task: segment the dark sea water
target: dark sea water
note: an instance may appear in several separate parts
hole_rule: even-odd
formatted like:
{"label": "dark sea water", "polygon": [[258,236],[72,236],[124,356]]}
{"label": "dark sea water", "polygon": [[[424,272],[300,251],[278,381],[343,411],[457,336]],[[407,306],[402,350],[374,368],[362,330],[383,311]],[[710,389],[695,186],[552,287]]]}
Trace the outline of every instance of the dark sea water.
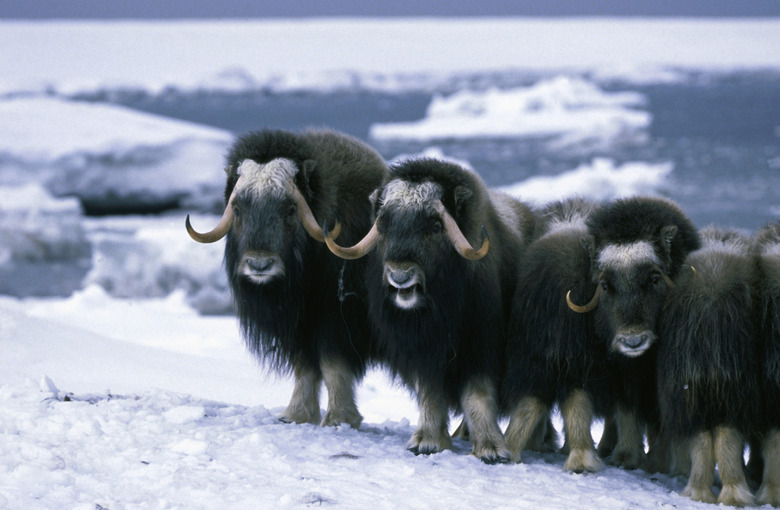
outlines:
{"label": "dark sea water", "polygon": [[185,93],[171,92],[157,96],[138,94],[113,95],[109,100],[135,109],[227,129],[237,134],[266,127],[297,130],[325,126],[351,134],[372,144],[388,159],[404,154],[414,154],[434,144],[448,156],[468,161],[490,186],[508,185],[535,175],[555,175],[588,163],[596,157],[608,157],[618,164],[631,161],[651,163],[672,162],[674,169],[662,193],[678,202],[699,227],[713,223],[752,230],[780,216],[780,73],[749,73],[694,77],[683,83],[643,85],[614,85],[603,87],[610,91],[627,90],[639,92],[648,100],[645,108],[653,117],[645,140],[614,144],[609,147],[579,147],[553,151],[540,139],[492,139],[440,140],[433,143],[369,140],[369,129],[372,124],[422,119],[433,94],[429,92],[385,93],[362,91],[275,93],[267,92],[225,93]]}

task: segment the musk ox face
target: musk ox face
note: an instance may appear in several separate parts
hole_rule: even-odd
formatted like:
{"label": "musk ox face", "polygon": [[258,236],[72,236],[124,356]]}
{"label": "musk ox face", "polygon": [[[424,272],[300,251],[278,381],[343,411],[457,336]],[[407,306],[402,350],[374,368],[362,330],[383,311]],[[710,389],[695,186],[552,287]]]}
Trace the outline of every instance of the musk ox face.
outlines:
{"label": "musk ox face", "polygon": [[638,357],[645,353],[656,341],[656,329],[667,288],[667,282],[660,268],[660,262],[652,243],[645,241],[640,241],[635,243],[620,245],[608,245],[599,254],[599,267],[601,271],[599,276],[600,298],[597,318],[611,334],[610,349],[629,357]]}
{"label": "musk ox face", "polygon": [[298,204],[294,196],[294,179],[299,169],[292,161],[281,158],[261,165],[251,160],[244,160],[237,169],[239,177],[232,194],[231,202],[233,221],[228,237],[228,246],[236,252],[233,258],[235,274],[240,278],[255,285],[267,285],[284,278],[291,261],[302,262],[301,253],[307,236],[299,220]]}
{"label": "musk ox face", "polygon": [[383,267],[382,278],[387,300],[399,309],[408,310],[424,308],[428,304],[426,283],[429,278],[436,278],[437,268],[441,267],[443,257],[454,252],[445,234],[441,216],[433,205],[441,199],[442,191],[439,185],[430,182],[412,183],[401,180],[392,180],[382,191],[376,223],[379,236],[376,256],[380,258]]}
{"label": "musk ox face", "polygon": [[445,184],[417,176],[411,179],[395,178],[372,193],[375,222],[368,234],[353,247],[340,247],[325,226],[323,234],[324,240],[331,252],[342,258],[353,259],[362,257],[376,249],[372,257],[381,269],[377,272],[388,303],[394,308],[402,310],[423,310],[433,303],[431,296],[435,293],[440,299],[447,291],[441,290],[450,282],[439,276],[456,273],[464,267],[462,260],[478,260],[487,255],[490,245],[486,229],[482,226],[482,241],[478,250],[472,247],[444,202],[456,210],[466,210],[466,204],[475,194],[467,185],[458,184],[445,190]]}
{"label": "musk ox face", "polygon": [[293,161],[285,158],[276,158],[262,165],[248,158],[240,162],[237,167],[228,167],[227,205],[219,223],[211,232],[199,233],[193,229],[187,216],[186,227],[191,237],[198,242],[211,243],[227,236],[225,255],[226,266],[233,285],[246,284],[265,286],[275,283],[290,275],[290,267],[300,267],[303,262],[303,253],[307,240],[307,234],[319,241],[323,241],[322,233],[306,201],[296,183],[296,178],[305,183],[313,167],[313,162],[304,162],[302,170]]}

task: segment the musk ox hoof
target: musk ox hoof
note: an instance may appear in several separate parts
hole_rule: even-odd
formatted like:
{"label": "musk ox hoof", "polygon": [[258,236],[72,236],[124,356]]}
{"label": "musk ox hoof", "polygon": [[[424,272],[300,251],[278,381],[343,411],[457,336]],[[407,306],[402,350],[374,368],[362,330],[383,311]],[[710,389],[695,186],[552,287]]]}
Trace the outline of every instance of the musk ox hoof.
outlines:
{"label": "musk ox hoof", "polygon": [[452,444],[449,435],[445,433],[443,436],[428,436],[418,430],[412,436],[406,445],[406,449],[412,452],[416,455],[427,455],[437,453],[452,448]]}
{"label": "musk ox hoof", "polygon": [[507,464],[513,462],[510,455],[507,451],[500,453],[496,452],[492,452],[480,454],[474,453],[482,462],[489,465],[500,464]]}
{"label": "musk ox hoof", "polygon": [[511,455],[504,442],[503,436],[499,434],[494,437],[487,437],[477,441],[473,436],[472,438],[473,449],[471,453],[487,464],[507,463],[511,462]]}
{"label": "musk ox hoof", "polygon": [[721,503],[725,505],[739,507],[754,505],[754,499],[752,494],[746,485],[724,484],[718,498],[718,503]]}
{"label": "musk ox hoof", "polygon": [[338,426],[344,424],[348,424],[354,429],[359,429],[362,422],[363,418],[357,411],[339,410],[328,410],[325,415],[320,424],[322,427],[333,426]]}
{"label": "musk ox hoof", "polygon": [[598,472],[605,466],[596,453],[595,449],[571,449],[564,465],[564,470],[575,473],[590,472]]}
{"label": "musk ox hoof", "polygon": [[307,423],[316,425],[320,423],[320,412],[319,408],[315,411],[317,412],[298,409],[292,409],[289,407],[277,418],[284,423],[291,423],[302,424]]}
{"label": "musk ox hoof", "polygon": [[628,470],[633,470],[638,468],[641,464],[644,457],[643,452],[623,450],[621,451],[614,451],[608,463],[614,466],[621,467]]}
{"label": "musk ox hoof", "polygon": [[695,501],[699,501],[699,502],[715,504],[717,500],[715,496],[710,487],[700,488],[695,488],[688,486],[684,490],[681,495]]}
{"label": "musk ox hoof", "polygon": [[764,483],[759,489],[757,496],[757,505],[765,505],[767,504],[776,507],[780,507],[780,486],[774,485],[775,484]]}

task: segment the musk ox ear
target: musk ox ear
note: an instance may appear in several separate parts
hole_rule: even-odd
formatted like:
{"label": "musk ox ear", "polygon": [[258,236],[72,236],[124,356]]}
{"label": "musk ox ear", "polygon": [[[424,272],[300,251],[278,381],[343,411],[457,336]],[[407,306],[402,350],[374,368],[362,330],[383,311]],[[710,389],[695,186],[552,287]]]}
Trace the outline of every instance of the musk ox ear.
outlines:
{"label": "musk ox ear", "polygon": [[369,199],[372,206],[372,208],[375,212],[379,207],[381,204],[380,205],[381,192],[381,188],[377,188],[369,195]]}
{"label": "musk ox ear", "polygon": [[660,233],[666,253],[669,257],[671,254],[672,244],[676,235],[678,231],[678,227],[675,225],[669,225],[662,228]]}
{"label": "musk ox ear", "polygon": [[317,161],[312,159],[306,159],[300,165],[298,175],[296,180],[299,187],[305,196],[311,196],[312,192],[312,176],[317,165]]}
{"label": "musk ox ear", "polygon": [[593,270],[597,269],[598,262],[596,255],[596,241],[592,235],[588,235],[580,239],[580,243],[583,249],[588,255],[588,259],[593,267]]}
{"label": "musk ox ear", "polygon": [[456,187],[454,191],[455,207],[458,214],[462,211],[465,206],[466,202],[470,199],[473,194],[472,190],[465,186],[460,185]]}

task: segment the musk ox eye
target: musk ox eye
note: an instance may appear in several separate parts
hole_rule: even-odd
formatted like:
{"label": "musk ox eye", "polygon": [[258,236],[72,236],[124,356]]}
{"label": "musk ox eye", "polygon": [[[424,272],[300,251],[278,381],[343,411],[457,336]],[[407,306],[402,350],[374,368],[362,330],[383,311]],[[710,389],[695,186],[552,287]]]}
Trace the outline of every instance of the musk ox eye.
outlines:
{"label": "musk ox eye", "polygon": [[240,217],[241,213],[241,211],[239,207],[234,205],[233,208],[233,213],[236,218]]}
{"label": "musk ox eye", "polygon": [[656,286],[660,284],[662,280],[661,276],[657,274],[652,274],[654,275],[651,275],[650,281],[652,285]]}
{"label": "musk ox eye", "polygon": [[442,232],[443,228],[442,224],[439,222],[435,222],[431,227],[431,233],[436,234],[438,234]]}
{"label": "musk ox eye", "polygon": [[608,291],[609,289],[609,285],[606,280],[601,280],[600,283],[600,285],[603,291]]}
{"label": "musk ox eye", "polygon": [[289,217],[296,215],[297,211],[297,209],[295,205],[290,205],[287,209],[285,213],[286,216]]}

